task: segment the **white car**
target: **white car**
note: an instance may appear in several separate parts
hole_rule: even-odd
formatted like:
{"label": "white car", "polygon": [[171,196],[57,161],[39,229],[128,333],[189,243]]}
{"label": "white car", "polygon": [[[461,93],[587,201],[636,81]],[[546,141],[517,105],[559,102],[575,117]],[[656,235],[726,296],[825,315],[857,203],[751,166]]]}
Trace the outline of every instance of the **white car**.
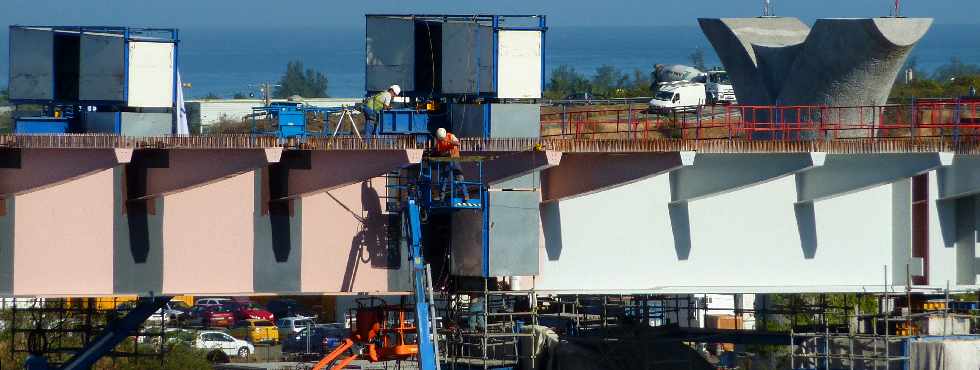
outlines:
{"label": "white car", "polygon": [[220,350],[228,356],[236,356],[243,359],[248,358],[255,350],[254,346],[249,342],[235,338],[228,334],[220,331],[203,331],[198,333],[194,345],[195,348],[207,350]]}
{"label": "white car", "polygon": [[285,338],[301,331],[307,327],[312,327],[316,325],[312,318],[300,316],[296,316],[294,317],[290,317],[282,318],[276,321],[276,325],[279,330],[279,334],[280,338]]}
{"label": "white car", "polygon": [[195,306],[207,307],[216,306],[228,303],[232,301],[231,299],[227,298],[202,298],[195,301]]}

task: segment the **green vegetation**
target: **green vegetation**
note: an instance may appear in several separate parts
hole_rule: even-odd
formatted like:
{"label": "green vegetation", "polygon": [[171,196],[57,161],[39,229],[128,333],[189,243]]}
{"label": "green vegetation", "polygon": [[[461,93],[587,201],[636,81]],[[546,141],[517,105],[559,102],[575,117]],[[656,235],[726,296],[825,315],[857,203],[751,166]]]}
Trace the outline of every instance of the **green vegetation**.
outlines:
{"label": "green vegetation", "polygon": [[220,96],[213,92],[209,92],[203,99],[208,100],[215,100],[222,99],[221,96]]}
{"label": "green vegetation", "polygon": [[233,95],[233,99],[248,99],[249,97],[245,94],[241,92],[237,92]]}
{"label": "green vegetation", "polygon": [[7,88],[2,88],[4,89],[0,89],[0,106],[5,105],[9,102],[9,89]]}
{"label": "green vegetation", "polygon": [[624,72],[612,66],[606,65],[599,67],[596,71],[595,75],[590,78],[577,71],[572,67],[565,65],[561,65],[553,70],[550,76],[544,96],[549,99],[563,99],[577,95],[588,94],[594,99],[622,98],[642,96],[648,96],[651,81],[648,73],[635,69],[632,74]]}
{"label": "green vegetation", "polygon": [[[971,88],[980,88],[980,66],[972,64],[965,64],[959,58],[953,57],[948,63],[938,68],[930,75],[919,68],[916,58],[911,58],[903,69],[890,94],[890,100],[897,103],[903,103],[915,98],[950,98],[968,96],[971,92]],[[913,79],[910,84],[905,81],[905,72],[909,69],[913,70]]]}
{"label": "green vegetation", "polygon": [[272,95],[277,98],[287,98],[293,95],[298,95],[305,98],[327,97],[328,81],[327,77],[322,73],[311,68],[304,71],[304,64],[300,61],[292,61],[288,63],[286,71],[280,79]]}
{"label": "green vegetation", "polygon": [[14,124],[11,112],[2,112],[0,115],[0,133],[12,133]]}

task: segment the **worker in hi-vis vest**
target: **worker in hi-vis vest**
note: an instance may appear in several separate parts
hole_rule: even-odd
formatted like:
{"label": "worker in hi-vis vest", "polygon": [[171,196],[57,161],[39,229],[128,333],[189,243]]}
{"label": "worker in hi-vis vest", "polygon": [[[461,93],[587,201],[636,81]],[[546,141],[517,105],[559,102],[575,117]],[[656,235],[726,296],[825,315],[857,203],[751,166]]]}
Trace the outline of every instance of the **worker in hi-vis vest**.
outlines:
{"label": "worker in hi-vis vest", "polygon": [[396,97],[400,95],[401,89],[399,85],[395,84],[390,86],[386,91],[382,91],[363,100],[362,104],[360,104],[360,111],[364,114],[365,124],[365,131],[368,132],[374,127],[378,120],[378,116],[382,110],[391,109],[393,100]]}
{"label": "worker in hi-vis vest", "polygon": [[[441,157],[460,158],[460,142],[458,138],[444,128],[438,128],[436,132],[436,155]],[[451,169],[453,178],[458,182],[464,181],[462,169],[458,161],[451,161],[448,168]],[[464,201],[469,201],[469,196],[467,186],[462,185],[463,195]]]}

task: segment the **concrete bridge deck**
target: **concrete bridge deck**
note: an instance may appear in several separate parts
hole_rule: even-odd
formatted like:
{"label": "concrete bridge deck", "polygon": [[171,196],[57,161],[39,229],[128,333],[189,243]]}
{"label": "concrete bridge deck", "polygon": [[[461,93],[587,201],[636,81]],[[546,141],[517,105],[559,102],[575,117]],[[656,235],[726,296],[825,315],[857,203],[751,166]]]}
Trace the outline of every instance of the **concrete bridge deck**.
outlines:
{"label": "concrete bridge deck", "polygon": [[[546,292],[814,292],[902,290],[911,274],[915,287],[976,287],[978,272],[976,195],[980,189],[980,144],[943,137],[822,141],[499,139],[463,139],[463,151],[490,157],[485,169],[501,181],[539,170],[541,246],[535,289]],[[0,294],[7,296],[93,296],[119,294],[312,294],[401,293],[411,288],[403,247],[386,239],[390,219],[384,210],[385,172],[421,161],[426,144],[403,138],[316,138],[303,143],[251,137],[125,137],[82,135],[78,136],[0,136]],[[530,288],[530,279],[518,279],[520,289]]]}

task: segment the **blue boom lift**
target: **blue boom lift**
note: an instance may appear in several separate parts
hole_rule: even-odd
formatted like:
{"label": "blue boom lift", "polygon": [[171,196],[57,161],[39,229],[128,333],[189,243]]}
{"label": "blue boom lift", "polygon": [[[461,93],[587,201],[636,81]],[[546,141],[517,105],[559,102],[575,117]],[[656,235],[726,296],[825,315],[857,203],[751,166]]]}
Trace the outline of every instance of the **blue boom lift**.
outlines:
{"label": "blue boom lift", "polygon": [[[370,320],[362,320],[360,313],[351,338],[316,364],[314,370],[327,369],[340,370],[356,358],[363,358],[378,361],[405,359],[404,353],[411,353],[418,361],[419,368],[423,370],[438,370],[440,366],[432,282],[430,268],[423,254],[423,229],[424,215],[435,213],[449,213],[459,210],[482,209],[486,195],[482,173],[482,157],[461,158],[427,157],[417,167],[404,172],[418,171],[403,177],[389,188],[396,196],[395,206],[400,210],[403,236],[408,246],[410,263],[412,271],[416,343],[409,344],[411,351],[400,351],[395,347],[407,347],[400,341],[390,342],[385,334],[401,335],[399,331],[405,328],[405,319],[398,319],[394,329],[388,329],[385,323],[379,323],[370,315],[366,315]],[[468,181],[456,178],[452,171],[454,164],[462,161],[475,163],[480,179]],[[390,314],[400,312],[398,308],[372,307],[371,312],[381,312],[380,317],[399,316]],[[471,189],[476,198],[469,198]]]}

